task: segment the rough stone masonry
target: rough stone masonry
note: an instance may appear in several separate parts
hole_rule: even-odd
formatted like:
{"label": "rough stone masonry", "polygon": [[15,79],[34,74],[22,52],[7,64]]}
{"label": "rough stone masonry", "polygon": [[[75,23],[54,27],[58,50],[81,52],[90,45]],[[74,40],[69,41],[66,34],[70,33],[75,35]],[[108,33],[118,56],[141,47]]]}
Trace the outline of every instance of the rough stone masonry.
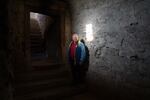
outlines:
{"label": "rough stone masonry", "polygon": [[88,79],[91,84],[93,83],[97,86],[102,88],[98,90],[103,92],[102,87],[106,90],[106,89],[116,91],[127,92],[127,94],[131,95],[136,92],[137,94],[149,96],[150,92],[150,0],[73,0],[69,3],[71,3],[73,32],[79,33],[80,37],[85,39],[86,34],[85,29],[86,24],[93,24],[93,30],[94,40],[90,42],[86,42],[90,50],[90,65],[88,75]]}

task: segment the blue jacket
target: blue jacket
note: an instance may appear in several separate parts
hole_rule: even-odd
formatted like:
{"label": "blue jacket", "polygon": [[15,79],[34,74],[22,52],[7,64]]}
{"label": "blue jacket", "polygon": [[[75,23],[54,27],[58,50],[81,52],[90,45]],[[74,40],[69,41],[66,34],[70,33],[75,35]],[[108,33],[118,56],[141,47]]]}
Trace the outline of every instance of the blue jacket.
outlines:
{"label": "blue jacket", "polygon": [[70,63],[79,64],[84,62],[86,56],[85,47],[83,43],[79,41],[78,41],[76,50],[75,51],[75,57],[73,62],[70,55],[70,49],[71,45],[73,42],[70,43],[68,51],[68,55],[69,61]]}

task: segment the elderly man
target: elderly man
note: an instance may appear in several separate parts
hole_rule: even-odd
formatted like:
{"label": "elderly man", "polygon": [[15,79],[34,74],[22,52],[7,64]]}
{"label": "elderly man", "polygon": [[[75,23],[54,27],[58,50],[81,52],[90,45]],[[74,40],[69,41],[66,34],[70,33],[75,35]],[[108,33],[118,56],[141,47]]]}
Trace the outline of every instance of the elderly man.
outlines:
{"label": "elderly man", "polygon": [[75,83],[78,83],[83,81],[82,78],[81,74],[82,76],[82,73],[81,69],[83,68],[81,68],[86,56],[85,47],[83,43],[79,41],[78,33],[77,35],[76,33],[72,35],[72,40],[69,46],[68,54],[69,62],[71,66],[72,73],[74,80]]}

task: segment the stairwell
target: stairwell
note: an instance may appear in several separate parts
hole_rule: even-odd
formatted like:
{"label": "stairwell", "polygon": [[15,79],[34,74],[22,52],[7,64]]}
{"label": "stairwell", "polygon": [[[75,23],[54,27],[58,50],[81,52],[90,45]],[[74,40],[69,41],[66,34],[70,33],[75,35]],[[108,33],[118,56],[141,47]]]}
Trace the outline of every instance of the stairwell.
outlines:
{"label": "stairwell", "polygon": [[37,20],[33,19],[31,19],[30,22],[30,42],[31,54],[32,58],[31,65],[29,69],[30,70],[23,70],[19,68],[19,69],[15,71],[14,91],[14,100],[65,100],[65,98],[69,98],[73,96],[77,95],[84,92],[86,90],[86,86],[84,84],[78,85],[74,85],[73,86],[72,81],[71,73],[68,66],[67,68],[66,65],[61,63],[53,58],[49,59],[46,57],[43,43],[44,41],[39,24]]}
{"label": "stairwell", "polygon": [[53,60],[47,60],[49,59],[43,57],[43,49],[42,45],[43,42],[41,34],[40,29],[37,22],[36,21],[32,21],[33,26],[30,28],[32,28],[31,35],[31,53],[33,54],[34,60],[32,57],[32,60],[31,69],[27,71],[20,70],[16,70],[15,73],[14,92],[14,100],[65,100],[65,98],[68,98],[79,94],[85,92],[86,88],[86,87],[84,84],[80,85],[74,85],[72,84],[72,80],[69,68],[66,67],[66,65],[61,63],[52,61]]}
{"label": "stairwell", "polygon": [[34,19],[31,19],[30,24],[30,44],[31,52],[32,56],[31,54],[32,58],[32,59],[36,59],[44,57],[46,57],[45,50],[43,49],[45,49],[44,45],[44,41],[40,27],[38,21]]}
{"label": "stairwell", "polygon": [[81,93],[85,92],[86,87],[82,84],[83,85],[72,85],[72,83],[69,70],[67,68],[66,69],[64,64],[59,64],[53,63],[55,64],[49,63],[43,63],[39,64],[39,61],[35,61],[32,65],[32,67],[33,67],[31,71],[20,72],[16,72],[15,76],[15,92],[14,94],[15,100],[60,100],[77,95]]}

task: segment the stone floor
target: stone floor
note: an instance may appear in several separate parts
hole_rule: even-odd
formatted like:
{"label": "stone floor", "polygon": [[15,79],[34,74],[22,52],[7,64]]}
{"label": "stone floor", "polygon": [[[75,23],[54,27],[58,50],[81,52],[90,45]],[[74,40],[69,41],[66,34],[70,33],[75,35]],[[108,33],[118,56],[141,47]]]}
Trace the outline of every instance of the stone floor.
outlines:
{"label": "stone floor", "polygon": [[100,100],[93,95],[94,94],[88,93],[84,93],[70,98],[64,99],[67,100]]}

